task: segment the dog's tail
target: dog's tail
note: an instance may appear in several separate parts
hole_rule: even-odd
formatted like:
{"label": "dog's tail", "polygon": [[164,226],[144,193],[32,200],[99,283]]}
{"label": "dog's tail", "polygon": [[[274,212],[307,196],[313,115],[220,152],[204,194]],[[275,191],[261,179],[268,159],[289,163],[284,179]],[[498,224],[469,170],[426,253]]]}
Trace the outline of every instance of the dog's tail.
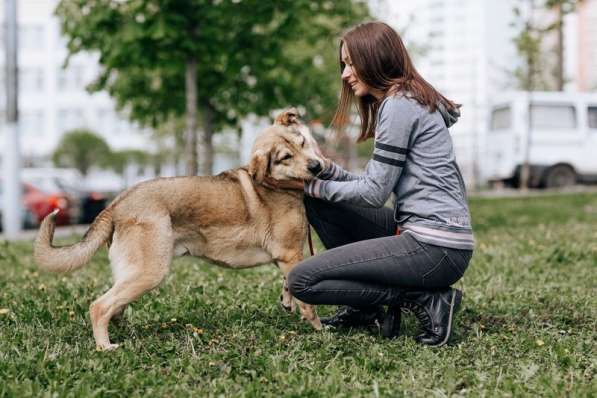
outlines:
{"label": "dog's tail", "polygon": [[34,259],[38,266],[45,270],[53,272],[66,272],[78,269],[90,261],[93,255],[100,247],[105,242],[111,237],[114,229],[112,219],[112,206],[109,206],[98,215],[85,234],[81,241],[68,246],[56,247],[52,245],[53,238],[55,227],[55,216],[58,212],[58,208],[47,216],[43,220],[34,243]]}

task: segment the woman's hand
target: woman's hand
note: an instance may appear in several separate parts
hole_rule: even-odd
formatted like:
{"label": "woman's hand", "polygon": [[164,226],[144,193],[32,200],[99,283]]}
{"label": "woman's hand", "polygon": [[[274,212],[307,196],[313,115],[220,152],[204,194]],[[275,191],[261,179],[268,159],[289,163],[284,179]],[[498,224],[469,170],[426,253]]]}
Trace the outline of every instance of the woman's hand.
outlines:
{"label": "woman's hand", "polygon": [[316,140],[314,139],[313,139],[311,144],[315,153],[323,162],[323,170],[326,170],[329,166],[331,162],[331,160],[324,156]]}
{"label": "woman's hand", "polygon": [[304,181],[296,179],[288,180],[276,180],[269,176],[265,176],[263,182],[263,184],[271,188],[278,189],[286,189],[304,191]]}

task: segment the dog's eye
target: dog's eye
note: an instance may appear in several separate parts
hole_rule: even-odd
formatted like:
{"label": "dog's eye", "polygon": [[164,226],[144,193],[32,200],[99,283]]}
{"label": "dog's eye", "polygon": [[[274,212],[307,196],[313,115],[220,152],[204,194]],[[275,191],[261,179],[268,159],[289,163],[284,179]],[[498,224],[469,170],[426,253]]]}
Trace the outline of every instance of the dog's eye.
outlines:
{"label": "dog's eye", "polygon": [[288,153],[283,156],[283,157],[278,160],[278,162],[281,162],[292,158],[292,155],[289,153]]}
{"label": "dog's eye", "polygon": [[301,144],[301,147],[304,147],[306,142],[306,138],[305,140],[304,136]]}

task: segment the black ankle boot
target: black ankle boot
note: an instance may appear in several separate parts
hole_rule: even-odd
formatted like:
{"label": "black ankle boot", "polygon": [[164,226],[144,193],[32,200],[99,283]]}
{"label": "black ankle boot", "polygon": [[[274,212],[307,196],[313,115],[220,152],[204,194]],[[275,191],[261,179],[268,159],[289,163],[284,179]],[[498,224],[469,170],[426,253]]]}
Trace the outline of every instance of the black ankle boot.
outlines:
{"label": "black ankle boot", "polygon": [[447,343],[451,334],[454,316],[460,305],[462,297],[462,292],[456,289],[449,288],[441,291],[406,291],[402,292],[400,300],[403,308],[410,309],[414,314],[421,324],[423,332],[414,339],[420,343],[438,347]]}
{"label": "black ankle boot", "polygon": [[334,327],[364,327],[382,323],[384,319],[383,307],[382,306],[363,309],[359,309],[348,306],[344,306],[339,308],[337,312],[333,316],[325,318],[321,318],[321,324]]}

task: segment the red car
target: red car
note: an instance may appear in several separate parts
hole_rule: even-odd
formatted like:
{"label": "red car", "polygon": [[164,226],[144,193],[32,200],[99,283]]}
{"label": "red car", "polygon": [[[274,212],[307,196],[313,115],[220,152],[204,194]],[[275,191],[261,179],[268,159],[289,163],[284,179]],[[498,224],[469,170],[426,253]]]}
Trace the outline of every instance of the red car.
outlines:
{"label": "red car", "polygon": [[60,210],[56,216],[56,225],[66,225],[70,224],[72,220],[71,201],[65,193],[61,192],[46,192],[29,183],[23,183],[23,205],[34,217],[39,224],[44,217],[51,213],[55,208]]}
{"label": "red car", "polygon": [[[69,196],[62,192],[49,189],[45,187],[47,189],[40,188],[38,184],[34,185],[34,183],[22,182],[22,200],[23,212],[22,227],[26,229],[38,227],[43,218],[55,209],[61,209],[56,218],[57,225],[65,225],[69,224],[78,217],[77,210]],[[2,181],[0,178],[0,203],[3,201],[3,188]],[[2,213],[3,207],[0,205],[0,232],[2,229]]]}

